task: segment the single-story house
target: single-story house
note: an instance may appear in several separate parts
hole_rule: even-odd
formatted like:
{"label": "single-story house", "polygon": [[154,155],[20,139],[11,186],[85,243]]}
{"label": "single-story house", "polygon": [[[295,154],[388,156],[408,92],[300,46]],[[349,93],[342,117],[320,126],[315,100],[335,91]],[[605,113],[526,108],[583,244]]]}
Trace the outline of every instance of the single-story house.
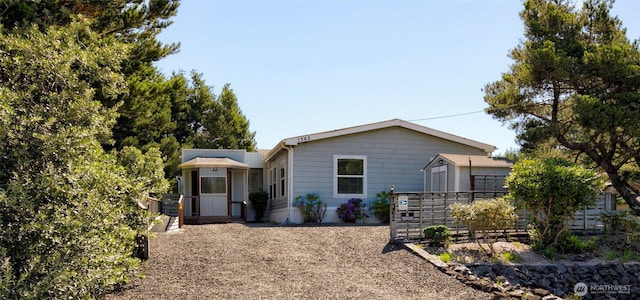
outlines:
{"label": "single-story house", "polygon": [[441,153],[434,158],[422,169],[424,174],[424,192],[455,192],[478,191],[506,191],[505,184],[505,179],[511,171],[513,163],[503,158],[495,158],[485,155],[472,155]]}
{"label": "single-story house", "polygon": [[[425,183],[429,179],[420,172],[431,173],[441,159],[452,165],[452,171],[446,175],[454,181],[465,174],[464,166],[453,159],[450,155],[461,155],[468,158],[488,157],[497,147],[398,119],[282,139],[273,149],[262,152],[247,152],[243,150],[183,149],[181,168],[183,187],[181,192],[186,196],[185,213],[190,218],[185,218],[186,223],[226,222],[239,215],[239,203],[247,200],[250,192],[262,189],[270,194],[269,206],[264,219],[277,223],[287,222],[302,223],[301,213],[293,204],[295,197],[313,193],[318,194],[323,202],[327,204],[327,214],[323,222],[341,222],[334,211],[351,198],[361,198],[366,203],[376,197],[376,193],[389,190],[391,184],[399,191],[422,191],[429,187]],[[452,183],[452,188],[465,189],[464,183]],[[482,164],[472,165],[473,170],[480,170]],[[252,220],[253,212],[249,208],[248,219]]]}

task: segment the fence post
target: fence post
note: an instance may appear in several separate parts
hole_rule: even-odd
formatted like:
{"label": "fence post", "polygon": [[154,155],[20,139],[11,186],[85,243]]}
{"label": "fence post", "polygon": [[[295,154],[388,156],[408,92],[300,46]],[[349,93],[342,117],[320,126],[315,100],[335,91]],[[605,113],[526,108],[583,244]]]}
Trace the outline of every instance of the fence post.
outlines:
{"label": "fence post", "polygon": [[390,235],[390,240],[394,242],[396,238],[397,234],[396,213],[396,196],[394,190],[395,189],[394,185],[390,185],[390,194],[389,199],[390,197],[389,205],[390,215],[389,213]]}

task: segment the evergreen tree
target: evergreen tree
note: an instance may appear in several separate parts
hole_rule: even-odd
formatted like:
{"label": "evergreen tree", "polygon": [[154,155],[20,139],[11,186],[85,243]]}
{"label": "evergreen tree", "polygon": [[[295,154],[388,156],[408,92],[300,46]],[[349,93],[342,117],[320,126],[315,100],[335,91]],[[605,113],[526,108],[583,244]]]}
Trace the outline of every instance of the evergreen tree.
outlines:
{"label": "evergreen tree", "polygon": [[531,148],[541,144],[547,144],[551,138],[560,148],[587,159],[606,174],[614,187],[636,213],[640,215],[640,203],[636,199],[640,194],[630,183],[634,173],[623,170],[637,170],[640,166],[640,76],[640,54],[638,41],[630,42],[620,20],[609,14],[613,1],[599,0],[586,0],[580,10],[575,9],[569,0],[527,0],[521,13],[525,28],[525,40],[509,53],[514,62],[501,79],[485,86],[485,100],[489,105],[487,111],[502,121],[510,122],[519,133],[519,139]]}

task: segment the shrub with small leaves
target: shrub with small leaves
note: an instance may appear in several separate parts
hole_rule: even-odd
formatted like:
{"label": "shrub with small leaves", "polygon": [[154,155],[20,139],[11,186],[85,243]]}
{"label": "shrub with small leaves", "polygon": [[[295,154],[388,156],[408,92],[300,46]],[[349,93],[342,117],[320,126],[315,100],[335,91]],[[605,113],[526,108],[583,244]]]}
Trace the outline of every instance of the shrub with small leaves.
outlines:
{"label": "shrub with small leaves", "polygon": [[516,212],[516,208],[506,198],[496,198],[488,200],[480,200],[467,204],[454,203],[451,207],[451,213],[456,222],[464,224],[470,228],[474,233],[474,237],[481,248],[482,248],[478,237],[482,236],[487,244],[488,241],[492,254],[493,250],[492,243],[496,241],[497,237],[499,231],[507,229],[513,226],[517,220],[518,216]]}
{"label": "shrub with small leaves", "polygon": [[448,227],[444,225],[434,225],[432,226],[428,226],[423,229],[423,234],[424,238],[428,240],[433,244],[439,246],[444,246],[449,243],[451,239],[451,235],[450,231]]}
{"label": "shrub with small leaves", "polygon": [[305,196],[301,195],[296,197],[293,202],[294,206],[299,208],[302,213],[303,217],[303,222],[308,223],[321,223],[326,215],[326,203],[323,203],[318,194],[314,193],[309,193]]}

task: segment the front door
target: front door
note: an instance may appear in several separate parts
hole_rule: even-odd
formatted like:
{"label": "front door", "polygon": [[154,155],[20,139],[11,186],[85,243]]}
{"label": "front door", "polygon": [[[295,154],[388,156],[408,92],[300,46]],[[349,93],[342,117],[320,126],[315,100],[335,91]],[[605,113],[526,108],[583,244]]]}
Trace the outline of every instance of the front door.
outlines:
{"label": "front door", "polygon": [[229,183],[229,200],[231,204],[231,208],[230,215],[235,218],[242,218],[242,206],[243,202],[247,200],[245,197],[246,190],[245,185],[245,180],[247,173],[245,170],[233,170],[228,173]]}

